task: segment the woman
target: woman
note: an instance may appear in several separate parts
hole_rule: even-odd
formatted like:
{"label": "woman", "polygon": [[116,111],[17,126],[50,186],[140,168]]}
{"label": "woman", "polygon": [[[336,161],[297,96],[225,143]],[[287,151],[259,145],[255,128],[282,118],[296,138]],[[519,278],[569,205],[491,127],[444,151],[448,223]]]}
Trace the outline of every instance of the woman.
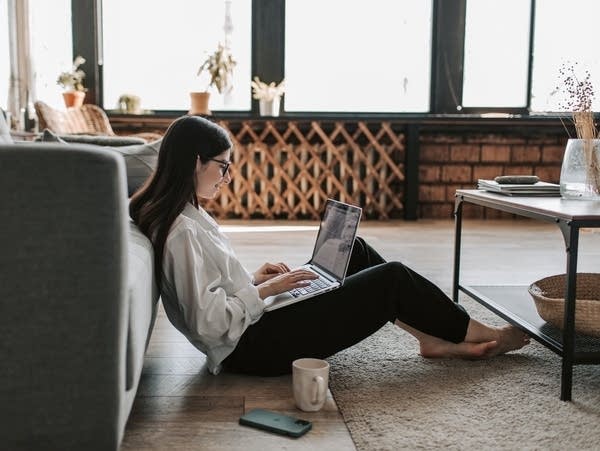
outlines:
{"label": "woman", "polygon": [[528,342],[528,336],[512,326],[490,327],[470,318],[468,314],[428,280],[398,262],[387,262],[361,238],[356,239],[345,285],[339,289],[265,314],[263,298],[307,285],[316,275],[301,269],[291,271],[285,263],[266,263],[252,274],[243,268],[217,224],[199,204],[200,199],[214,199],[222,186],[230,182],[229,166],[231,161],[232,143],[225,130],[208,120],[193,116],[184,116],[174,121],[164,135],[156,170],[148,181],[133,197],[130,203],[130,215],[154,245],[156,271],[166,312],[173,325],[187,337],[190,342],[207,355],[208,370],[215,374],[223,369],[247,374],[278,375],[291,372],[291,361],[301,357],[325,358],[362,340],[390,321],[414,335],[420,341],[420,352],[425,357],[485,358],[520,348]]}

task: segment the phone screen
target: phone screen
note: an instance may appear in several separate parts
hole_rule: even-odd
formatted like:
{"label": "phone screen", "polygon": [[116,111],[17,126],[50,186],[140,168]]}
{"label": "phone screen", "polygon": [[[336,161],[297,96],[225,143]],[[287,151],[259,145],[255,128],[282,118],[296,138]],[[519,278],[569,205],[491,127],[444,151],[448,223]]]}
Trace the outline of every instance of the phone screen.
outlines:
{"label": "phone screen", "polygon": [[300,437],[312,428],[312,423],[308,421],[262,409],[255,409],[242,416],[239,420],[240,424],[253,427],[260,429],[293,437]]}

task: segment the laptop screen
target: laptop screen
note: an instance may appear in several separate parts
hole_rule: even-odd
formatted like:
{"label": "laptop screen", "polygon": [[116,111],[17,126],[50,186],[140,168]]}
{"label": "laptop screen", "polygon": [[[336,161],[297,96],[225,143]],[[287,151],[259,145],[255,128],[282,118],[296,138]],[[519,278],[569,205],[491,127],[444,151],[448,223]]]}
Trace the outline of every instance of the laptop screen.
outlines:
{"label": "laptop screen", "polygon": [[311,263],[325,270],[340,280],[344,278],[350,258],[355,237],[361,214],[361,208],[331,200],[328,200],[321,222],[318,235],[316,241]]}

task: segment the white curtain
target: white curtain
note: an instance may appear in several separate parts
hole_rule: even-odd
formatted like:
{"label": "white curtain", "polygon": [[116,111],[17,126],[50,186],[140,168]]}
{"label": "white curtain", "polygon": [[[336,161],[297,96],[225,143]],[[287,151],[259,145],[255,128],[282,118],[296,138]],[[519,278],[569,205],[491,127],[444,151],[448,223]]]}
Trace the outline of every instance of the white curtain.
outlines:
{"label": "white curtain", "polygon": [[25,128],[24,120],[30,120],[35,117],[33,102],[35,98],[35,88],[33,72],[33,64],[31,51],[29,0],[8,0],[10,74],[8,102],[8,109],[19,122],[19,128]]}

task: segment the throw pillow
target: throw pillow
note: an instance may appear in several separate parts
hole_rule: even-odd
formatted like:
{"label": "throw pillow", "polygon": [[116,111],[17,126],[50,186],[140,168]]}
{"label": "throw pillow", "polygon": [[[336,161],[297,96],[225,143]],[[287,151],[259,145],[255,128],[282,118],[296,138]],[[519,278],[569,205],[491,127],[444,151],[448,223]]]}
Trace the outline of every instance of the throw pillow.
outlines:
{"label": "throw pillow", "polygon": [[[116,152],[123,156],[126,166],[128,189],[128,195],[130,196],[140,188],[156,167],[159,152],[162,139],[150,143],[116,147],[102,146],[109,151]],[[75,142],[69,143],[49,130],[45,129],[40,139],[43,142],[57,142],[65,144],[74,144]]]}
{"label": "throw pillow", "polygon": [[10,134],[10,129],[7,123],[5,118],[4,111],[0,109],[0,144],[12,144],[13,140]]}
{"label": "throw pillow", "polygon": [[46,142],[54,142],[62,144],[69,144],[65,141],[48,129],[44,129],[44,130],[40,136],[35,139],[35,141]]}
{"label": "throw pillow", "polygon": [[118,136],[101,136],[81,134],[82,135],[74,134],[62,134],[58,135],[61,139],[67,142],[71,142],[84,143],[96,145],[118,147],[139,144],[146,144],[146,140],[141,138]]}

